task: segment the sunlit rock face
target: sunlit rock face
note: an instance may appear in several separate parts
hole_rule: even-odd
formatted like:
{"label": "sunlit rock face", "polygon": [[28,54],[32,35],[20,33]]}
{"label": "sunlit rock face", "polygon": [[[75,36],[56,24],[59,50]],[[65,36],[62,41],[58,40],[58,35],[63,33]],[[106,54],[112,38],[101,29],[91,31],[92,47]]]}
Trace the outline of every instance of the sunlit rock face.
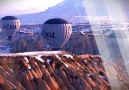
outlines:
{"label": "sunlit rock face", "polygon": [[[123,69],[114,64],[110,63],[110,65],[106,65],[107,64],[109,63],[101,58],[100,56],[96,55],[92,55],[88,54],[84,55],[79,55],[71,54],[61,51],[46,51],[44,52],[34,52],[16,53],[4,54],[0,55],[0,80],[1,86],[0,84],[0,89],[5,90],[10,90],[14,89],[21,90],[42,90],[43,87],[46,90],[83,90],[81,89],[88,90],[96,89],[99,90],[109,90],[113,87],[110,87],[110,83],[109,79],[113,81],[119,80],[120,79],[122,80],[126,78],[126,81],[129,79],[125,77],[124,78],[119,74],[119,78],[114,76],[115,74],[116,76],[115,69],[116,68],[110,67],[110,68],[107,66],[114,65],[118,69],[119,67],[119,72]],[[122,83],[124,82],[121,81],[122,85],[124,86],[125,90],[129,87],[127,82]],[[105,68],[104,64],[107,67]]]}
{"label": "sunlit rock face", "polygon": [[[94,81],[96,77],[100,78],[103,82],[103,80],[108,84],[103,86],[107,86],[105,88],[110,89],[110,87],[107,76],[103,74],[101,78],[98,73],[102,71],[105,71],[103,65],[101,64],[102,62],[101,58],[98,56],[88,55],[84,55],[80,56],[74,55],[59,51],[51,51],[46,52],[34,52],[18,53],[2,54],[0,57],[1,61],[0,59],[0,77],[2,85],[0,87],[3,90],[16,89],[16,88],[19,90],[32,90],[32,88],[35,88],[35,90],[40,90],[38,89],[46,88],[46,90],[61,90],[65,89],[65,90],[69,89],[71,90],[78,89],[78,90],[82,88],[88,90],[89,90],[92,88],[104,88],[104,87],[99,86],[96,81]],[[88,81],[91,80],[95,84],[96,82],[96,86],[92,87],[92,86],[91,82]],[[95,69],[94,70],[95,67],[99,67]]]}

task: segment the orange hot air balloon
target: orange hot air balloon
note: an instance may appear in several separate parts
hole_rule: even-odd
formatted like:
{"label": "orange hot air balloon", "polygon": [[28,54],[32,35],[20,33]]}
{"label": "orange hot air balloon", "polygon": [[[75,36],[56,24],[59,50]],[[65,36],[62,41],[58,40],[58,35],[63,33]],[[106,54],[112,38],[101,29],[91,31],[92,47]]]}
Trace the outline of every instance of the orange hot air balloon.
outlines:
{"label": "orange hot air balloon", "polygon": [[20,26],[20,21],[17,17],[11,16],[6,16],[2,18],[0,24],[1,28],[3,32],[8,38],[10,40],[15,33],[19,30]]}
{"label": "orange hot air balloon", "polygon": [[53,50],[58,50],[62,48],[69,39],[72,33],[72,28],[70,23],[63,19],[57,18],[53,18],[48,20],[42,25],[42,35],[47,42]]}

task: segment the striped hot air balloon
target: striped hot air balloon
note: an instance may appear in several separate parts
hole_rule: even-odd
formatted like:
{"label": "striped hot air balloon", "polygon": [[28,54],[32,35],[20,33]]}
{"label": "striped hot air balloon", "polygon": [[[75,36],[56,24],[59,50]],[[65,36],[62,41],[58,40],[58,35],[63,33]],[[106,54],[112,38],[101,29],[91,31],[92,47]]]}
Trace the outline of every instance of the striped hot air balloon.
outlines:
{"label": "striped hot air balloon", "polygon": [[42,29],[42,35],[44,38],[48,43],[53,50],[58,50],[62,48],[69,39],[72,33],[72,28],[70,23],[63,19],[57,18],[53,18],[48,20],[43,24]]}
{"label": "striped hot air balloon", "polygon": [[13,16],[6,16],[2,18],[0,24],[1,28],[3,32],[8,38],[9,39],[11,39],[14,34],[19,30],[20,26],[20,20],[17,18]]}

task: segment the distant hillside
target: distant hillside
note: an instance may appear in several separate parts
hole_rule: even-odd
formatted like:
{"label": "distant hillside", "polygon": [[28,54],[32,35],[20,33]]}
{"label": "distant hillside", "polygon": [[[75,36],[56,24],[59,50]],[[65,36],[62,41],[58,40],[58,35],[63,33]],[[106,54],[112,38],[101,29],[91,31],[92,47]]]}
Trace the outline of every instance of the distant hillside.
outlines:
{"label": "distant hillside", "polygon": [[93,10],[93,6],[94,7],[97,13],[97,16],[103,16],[107,15],[107,11],[106,13],[104,2],[103,4],[102,0],[94,0],[94,2],[89,0],[86,1],[82,0],[64,0],[64,1],[60,3],[55,6],[48,8],[46,11],[38,13],[29,14],[18,16],[18,17],[21,21],[22,24],[41,24],[45,22],[47,20],[54,17],[58,17],[68,20],[70,22],[78,23],[79,22],[87,22],[87,18],[83,16],[87,16],[87,10]]}
{"label": "distant hillside", "polygon": [[[50,7],[46,10],[42,12],[38,13],[33,13],[33,11],[39,11],[37,10],[32,9],[27,12],[28,13],[32,13],[30,14],[18,15],[17,16],[20,20],[22,25],[23,24],[41,24],[45,22],[47,20],[54,17],[62,18],[67,20],[71,23],[80,23],[84,22],[84,23],[88,22],[89,19],[87,17],[91,16],[91,17],[93,21],[93,18],[97,16],[98,18],[99,19],[94,19],[94,21],[97,20],[99,20],[103,18],[103,16],[106,16],[115,19],[113,20],[117,20],[121,21],[120,17],[121,18],[126,18],[124,19],[129,20],[129,5],[128,7],[129,0],[111,0],[113,1],[107,0],[63,0],[63,1],[56,5],[52,7]],[[3,12],[2,12],[0,16],[1,17],[5,15],[4,13],[7,12],[9,12],[13,15],[17,15],[15,13],[17,12],[18,14],[18,11],[7,11]],[[21,12],[26,12],[24,11],[23,11]],[[109,18],[106,19],[109,20]]]}

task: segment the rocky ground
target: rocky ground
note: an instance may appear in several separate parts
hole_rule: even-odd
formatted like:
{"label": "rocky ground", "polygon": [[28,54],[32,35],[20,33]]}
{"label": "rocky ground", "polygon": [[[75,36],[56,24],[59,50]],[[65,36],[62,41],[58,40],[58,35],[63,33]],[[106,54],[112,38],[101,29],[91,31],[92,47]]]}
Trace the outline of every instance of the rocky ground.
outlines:
{"label": "rocky ground", "polygon": [[[116,69],[112,67],[109,68],[108,65],[105,65],[107,61],[103,60],[100,56],[96,55],[92,55],[88,54],[84,55],[78,55],[65,53],[59,53],[53,54],[55,53],[49,53],[45,54],[33,52],[32,54],[31,51],[28,55],[28,53],[22,53],[8,54],[4,54],[0,56],[0,90],[111,90],[111,89],[115,90],[116,86],[111,85],[110,81],[112,76],[112,81],[116,81],[117,80],[121,82],[121,87],[123,87],[116,90],[127,90],[129,89],[129,85],[128,80],[126,77],[128,75],[119,74],[115,72]],[[117,69],[119,68],[119,72],[123,71],[122,70],[121,68],[116,65]],[[117,74],[117,75],[118,76],[114,77],[113,76]]]}

